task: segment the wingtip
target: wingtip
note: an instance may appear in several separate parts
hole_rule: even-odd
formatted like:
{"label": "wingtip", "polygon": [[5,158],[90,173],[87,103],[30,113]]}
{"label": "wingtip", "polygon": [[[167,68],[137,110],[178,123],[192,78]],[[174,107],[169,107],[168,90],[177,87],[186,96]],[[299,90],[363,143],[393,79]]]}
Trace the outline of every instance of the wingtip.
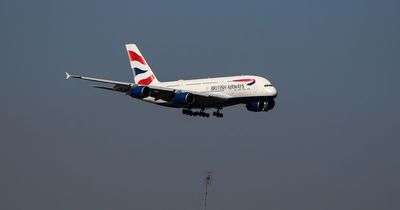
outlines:
{"label": "wingtip", "polygon": [[65,80],[66,79],[67,80],[72,76],[67,72],[65,72],[66,76]]}

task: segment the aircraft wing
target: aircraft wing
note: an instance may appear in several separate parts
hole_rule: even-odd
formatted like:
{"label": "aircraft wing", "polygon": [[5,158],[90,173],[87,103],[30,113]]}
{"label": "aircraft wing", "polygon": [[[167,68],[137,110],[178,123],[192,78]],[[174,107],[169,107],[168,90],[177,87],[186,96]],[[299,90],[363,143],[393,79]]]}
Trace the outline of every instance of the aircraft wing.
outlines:
{"label": "aircraft wing", "polygon": [[70,75],[70,74],[66,72],[66,77],[67,81],[69,78],[75,78],[85,80],[102,83],[108,84],[114,86],[107,86],[91,85],[91,87],[102,89],[104,89],[114,91],[123,92],[125,93],[131,89],[131,87],[135,85],[135,84],[124,82],[109,80],[101,79],[97,78],[87,77],[76,75]]}
{"label": "aircraft wing", "polygon": [[[164,87],[156,86],[149,85],[150,90],[150,96],[158,100],[162,100],[168,102],[172,99],[175,94],[182,92],[188,92],[194,95],[196,102],[200,104],[210,104],[218,102],[223,102],[230,98],[226,95],[219,93],[200,92],[194,91],[189,91]],[[112,86],[91,85],[91,87],[108,90],[126,93],[133,87],[137,86],[137,84],[117,81],[88,77],[76,75],[72,75],[66,72],[66,79],[73,78],[85,80],[102,83],[107,84]]]}
{"label": "aircraft wing", "polygon": [[187,92],[193,94],[197,103],[204,104],[208,104],[218,102],[223,102],[227,100],[228,100],[229,96],[223,94],[204,92],[190,91],[178,89],[169,88],[165,87],[153,86],[147,86],[149,87],[151,91],[150,96],[154,97],[156,101],[160,99],[166,101],[170,101],[175,94],[183,92]]}

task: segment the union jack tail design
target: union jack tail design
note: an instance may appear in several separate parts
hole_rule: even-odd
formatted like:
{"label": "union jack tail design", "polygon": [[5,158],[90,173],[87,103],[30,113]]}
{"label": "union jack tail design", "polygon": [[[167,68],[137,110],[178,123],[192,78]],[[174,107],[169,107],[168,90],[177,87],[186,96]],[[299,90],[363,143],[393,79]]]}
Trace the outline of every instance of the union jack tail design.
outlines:
{"label": "union jack tail design", "polygon": [[126,47],[128,55],[133,73],[134,78],[134,82],[139,85],[148,85],[152,84],[159,83],[155,75],[152,71],[150,67],[141,53],[135,44],[126,44]]}

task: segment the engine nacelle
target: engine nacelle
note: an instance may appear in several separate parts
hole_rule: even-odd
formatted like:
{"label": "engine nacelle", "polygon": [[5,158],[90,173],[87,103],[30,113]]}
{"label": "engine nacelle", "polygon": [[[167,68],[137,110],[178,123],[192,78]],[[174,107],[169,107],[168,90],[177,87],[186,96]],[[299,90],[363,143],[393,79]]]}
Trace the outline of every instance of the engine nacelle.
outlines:
{"label": "engine nacelle", "polygon": [[275,105],[275,101],[274,100],[270,100],[268,101],[253,102],[246,104],[246,106],[247,110],[255,112],[268,111],[273,109]]}
{"label": "engine nacelle", "polygon": [[128,95],[135,98],[145,98],[149,96],[150,94],[150,88],[145,86],[137,86],[133,88],[132,88],[128,91]]}
{"label": "engine nacelle", "polygon": [[194,95],[190,93],[186,92],[182,93],[179,93],[174,96],[172,100],[173,102],[181,104],[193,104],[195,100]]}
{"label": "engine nacelle", "polygon": [[253,102],[246,104],[246,106],[247,110],[255,112],[259,112],[264,111],[264,110],[266,107],[266,102]]}
{"label": "engine nacelle", "polygon": [[268,111],[273,109],[275,105],[275,101],[273,100],[271,100],[267,102],[267,107]]}

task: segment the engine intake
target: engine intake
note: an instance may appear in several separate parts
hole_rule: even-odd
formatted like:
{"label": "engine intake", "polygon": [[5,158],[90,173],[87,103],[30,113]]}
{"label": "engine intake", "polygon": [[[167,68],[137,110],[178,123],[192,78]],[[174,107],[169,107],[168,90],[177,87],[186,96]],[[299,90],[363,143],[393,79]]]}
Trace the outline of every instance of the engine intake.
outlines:
{"label": "engine intake", "polygon": [[193,104],[195,100],[194,95],[190,93],[186,92],[182,93],[179,93],[174,96],[172,100],[173,102],[181,104]]}
{"label": "engine intake", "polygon": [[273,109],[275,105],[275,101],[274,100],[270,100],[268,101],[253,102],[246,104],[246,106],[247,110],[255,112],[268,111]]}
{"label": "engine intake", "polygon": [[150,94],[150,88],[146,86],[137,86],[132,88],[128,91],[128,95],[135,98],[145,98],[149,96]]}

